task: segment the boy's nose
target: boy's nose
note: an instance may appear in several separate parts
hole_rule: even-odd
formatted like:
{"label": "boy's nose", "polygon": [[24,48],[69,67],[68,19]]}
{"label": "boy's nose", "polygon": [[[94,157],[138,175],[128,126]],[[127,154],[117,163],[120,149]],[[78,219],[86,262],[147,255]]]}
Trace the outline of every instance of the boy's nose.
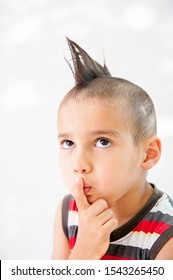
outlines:
{"label": "boy's nose", "polygon": [[91,172],[92,171],[92,167],[91,163],[88,158],[84,155],[82,156],[80,156],[76,157],[74,165],[74,172],[77,173],[83,174],[87,173],[86,174]]}

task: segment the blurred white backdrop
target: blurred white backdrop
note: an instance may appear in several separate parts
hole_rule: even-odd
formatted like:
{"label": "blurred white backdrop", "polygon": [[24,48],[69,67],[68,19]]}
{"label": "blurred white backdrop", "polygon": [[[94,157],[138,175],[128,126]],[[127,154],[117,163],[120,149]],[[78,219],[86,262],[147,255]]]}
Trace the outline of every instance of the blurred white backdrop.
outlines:
{"label": "blurred white backdrop", "polygon": [[51,255],[54,215],[57,204],[67,191],[62,181],[59,169],[56,123],[57,108],[60,101],[66,93],[73,85],[73,77],[63,56],[68,56],[68,49],[65,38],[67,36],[77,42],[88,51],[91,56],[102,63],[103,59],[103,50],[106,59],[106,63],[112,75],[125,78],[143,87],[150,95],[154,101],[158,117],[158,133],[163,142],[163,149],[161,161],[151,172],[149,176],[150,181],[155,182],[158,187],[173,196],[172,158],[173,154],[173,24],[173,1],[169,0],[87,0],[64,0],[60,1],[54,0],[0,0],[0,147],[0,255],[0,259],[49,259]]}

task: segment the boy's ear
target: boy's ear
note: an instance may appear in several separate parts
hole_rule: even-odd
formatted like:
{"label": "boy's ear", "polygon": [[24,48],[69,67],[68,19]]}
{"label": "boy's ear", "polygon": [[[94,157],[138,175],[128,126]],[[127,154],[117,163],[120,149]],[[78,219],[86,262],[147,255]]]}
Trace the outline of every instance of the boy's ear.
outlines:
{"label": "boy's ear", "polygon": [[144,155],[144,159],[141,166],[144,170],[148,170],[152,168],[159,160],[161,155],[161,143],[160,139],[156,136],[152,136],[152,137],[146,140],[145,139],[144,147],[144,151],[145,151]]}

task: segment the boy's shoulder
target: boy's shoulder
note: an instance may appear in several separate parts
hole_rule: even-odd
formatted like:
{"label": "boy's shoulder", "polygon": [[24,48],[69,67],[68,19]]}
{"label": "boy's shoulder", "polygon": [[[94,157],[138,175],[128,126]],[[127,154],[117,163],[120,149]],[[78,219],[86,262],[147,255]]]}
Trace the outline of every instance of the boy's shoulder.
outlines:
{"label": "boy's shoulder", "polygon": [[158,199],[153,207],[151,212],[154,213],[159,213],[157,212],[162,213],[162,215],[168,215],[172,216],[173,219],[173,199],[166,193],[161,191],[156,188],[155,190],[155,194],[158,198]]}
{"label": "boy's shoulder", "polygon": [[[167,193],[163,193],[162,197],[159,199],[152,211],[157,217],[157,221],[160,226],[158,228],[159,231],[157,232],[159,237],[157,242],[153,245],[152,252],[154,255],[156,260],[173,260],[173,253],[172,249],[173,243],[173,200]],[[160,250],[157,249],[160,248]]]}

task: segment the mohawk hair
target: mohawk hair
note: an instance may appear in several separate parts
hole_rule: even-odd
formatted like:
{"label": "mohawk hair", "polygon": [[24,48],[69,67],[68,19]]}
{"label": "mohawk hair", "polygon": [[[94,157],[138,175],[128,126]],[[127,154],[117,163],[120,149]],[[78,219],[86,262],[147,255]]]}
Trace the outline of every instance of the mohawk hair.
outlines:
{"label": "mohawk hair", "polygon": [[68,43],[72,58],[73,66],[70,64],[70,62],[66,59],[74,76],[75,81],[75,85],[78,87],[86,87],[90,82],[96,78],[101,77],[111,77],[111,75],[104,61],[104,65],[102,66],[97,62],[90,57],[84,49],[83,49],[77,44],[73,41],[66,37]]}

